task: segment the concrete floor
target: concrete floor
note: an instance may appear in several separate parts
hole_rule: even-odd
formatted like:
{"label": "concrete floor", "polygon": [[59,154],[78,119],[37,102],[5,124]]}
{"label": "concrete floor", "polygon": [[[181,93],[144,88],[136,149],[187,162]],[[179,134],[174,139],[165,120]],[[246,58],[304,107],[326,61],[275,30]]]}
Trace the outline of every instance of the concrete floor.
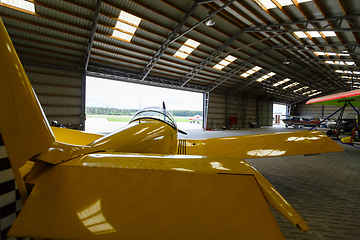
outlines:
{"label": "concrete floor", "polygon": [[[294,227],[280,214],[276,210],[272,210],[287,240],[288,239],[356,239],[360,239],[360,148],[338,143],[344,148],[345,152],[328,153],[319,155],[307,156],[273,157],[269,158],[245,159],[259,171],[284,197],[296,210],[308,224],[310,228],[310,232],[304,233]],[[187,129],[188,135],[180,135],[181,138],[207,138],[231,136],[268,133],[290,131],[301,131],[309,129],[298,129],[279,127],[266,127],[258,129],[232,130],[212,131],[205,131],[197,129]],[[324,132],[328,129],[318,129]]]}

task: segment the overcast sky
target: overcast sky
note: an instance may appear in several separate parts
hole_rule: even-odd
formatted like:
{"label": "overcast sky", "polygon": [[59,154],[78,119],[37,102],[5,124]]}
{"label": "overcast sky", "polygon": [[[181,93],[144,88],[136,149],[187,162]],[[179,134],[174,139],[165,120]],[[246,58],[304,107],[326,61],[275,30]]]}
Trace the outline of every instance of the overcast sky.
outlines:
{"label": "overcast sky", "polygon": [[113,80],[101,79],[93,77],[86,77],[86,106],[91,107],[113,107],[123,109],[141,109],[146,107],[155,106],[162,107],[162,102],[165,101],[167,110],[196,110],[203,111],[203,94],[171,89],[149,86],[117,81]]}

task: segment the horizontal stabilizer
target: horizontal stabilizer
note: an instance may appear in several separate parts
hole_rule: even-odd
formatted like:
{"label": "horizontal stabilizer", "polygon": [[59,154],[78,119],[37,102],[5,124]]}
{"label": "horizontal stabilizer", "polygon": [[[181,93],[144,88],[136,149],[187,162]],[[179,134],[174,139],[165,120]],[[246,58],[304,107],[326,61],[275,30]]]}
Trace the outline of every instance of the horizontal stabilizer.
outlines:
{"label": "horizontal stabilizer", "polygon": [[257,172],[246,162],[217,157],[144,155],[118,154],[91,154],[53,167],[37,179],[37,183],[9,233],[10,236],[59,239],[220,239],[234,239],[240,236],[245,239],[285,239],[270,210],[266,199],[256,177]]}
{"label": "horizontal stabilizer", "polygon": [[52,130],[56,140],[58,142],[75,145],[86,145],[102,137],[103,137],[103,135],[90,133],[85,132],[76,130],[62,128],[56,127],[51,127]]}
{"label": "horizontal stabilizer", "polygon": [[317,131],[301,131],[297,132],[290,132],[269,134],[253,135],[240,136],[216,138],[202,139],[198,140],[186,139],[186,150],[181,151],[184,153],[192,155],[223,156],[236,157],[244,159],[266,157],[300,155],[317,154],[322,153],[344,151],[341,146],[325,135]]}

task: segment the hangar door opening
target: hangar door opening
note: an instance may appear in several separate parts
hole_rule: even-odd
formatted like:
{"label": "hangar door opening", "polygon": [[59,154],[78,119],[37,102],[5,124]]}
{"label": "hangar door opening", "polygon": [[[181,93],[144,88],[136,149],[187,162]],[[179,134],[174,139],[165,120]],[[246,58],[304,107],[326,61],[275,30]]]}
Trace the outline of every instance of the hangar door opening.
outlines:
{"label": "hangar door opening", "polygon": [[285,105],[277,104],[273,104],[273,126],[278,126],[280,127],[285,126],[283,122],[280,120],[284,119],[287,111],[287,106]]}
{"label": "hangar door opening", "polygon": [[174,117],[179,129],[183,130],[190,129],[201,129],[203,112],[203,93],[198,93],[185,91],[131,83],[87,76],[86,79],[86,113],[85,130],[89,132],[106,134],[116,130],[126,125],[138,110],[148,107],[162,107],[164,101],[167,109]]}

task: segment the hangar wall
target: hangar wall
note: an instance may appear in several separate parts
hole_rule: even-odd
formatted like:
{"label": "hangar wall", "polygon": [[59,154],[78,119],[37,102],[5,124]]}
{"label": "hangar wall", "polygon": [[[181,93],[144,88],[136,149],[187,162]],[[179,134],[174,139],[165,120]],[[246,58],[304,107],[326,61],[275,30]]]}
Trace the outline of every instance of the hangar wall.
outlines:
{"label": "hangar wall", "polygon": [[[298,105],[292,107],[291,115],[297,116],[308,117],[313,117],[324,118],[328,116],[336,111],[341,108],[341,106],[321,105],[316,105],[296,104]],[[344,116],[342,117],[347,118],[354,118],[356,117],[356,113],[352,107],[348,105],[345,109]],[[360,111],[360,107],[356,107],[357,110]]]}
{"label": "hangar wall", "polygon": [[62,124],[67,128],[83,130],[85,115],[85,81],[81,72],[69,71],[28,65],[24,65],[24,68],[33,87],[37,95],[46,116],[49,122],[50,123],[56,120],[57,122]]}
{"label": "hangar wall", "polygon": [[[233,96],[233,97],[209,93],[208,103],[207,124],[206,129],[211,130],[218,130],[226,127],[226,129],[240,129],[253,127],[268,126],[272,126],[273,103],[268,101],[264,101],[254,98],[247,96]],[[238,121],[233,122],[229,119],[232,117],[236,117]]]}

